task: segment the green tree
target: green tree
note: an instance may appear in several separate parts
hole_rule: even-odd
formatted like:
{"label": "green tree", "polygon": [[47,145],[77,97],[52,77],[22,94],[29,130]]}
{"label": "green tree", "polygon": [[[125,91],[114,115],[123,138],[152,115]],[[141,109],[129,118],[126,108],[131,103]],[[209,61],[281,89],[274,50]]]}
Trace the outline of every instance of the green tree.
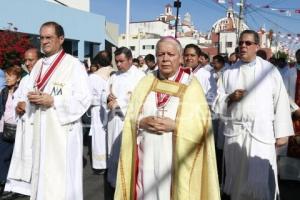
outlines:
{"label": "green tree", "polygon": [[284,58],[286,61],[288,58],[288,54],[284,52],[280,51],[278,51],[276,55],[277,58]]}

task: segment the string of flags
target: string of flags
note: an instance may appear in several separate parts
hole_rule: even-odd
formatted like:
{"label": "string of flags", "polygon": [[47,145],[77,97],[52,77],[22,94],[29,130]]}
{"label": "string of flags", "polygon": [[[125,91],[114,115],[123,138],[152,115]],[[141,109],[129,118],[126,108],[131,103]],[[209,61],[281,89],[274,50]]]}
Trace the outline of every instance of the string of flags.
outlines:
{"label": "string of flags", "polygon": [[280,47],[281,46],[284,51],[291,54],[294,54],[295,50],[299,48],[300,48],[300,34],[296,34],[284,33],[279,32],[277,33],[273,33],[273,37],[278,39],[277,40]]}
{"label": "string of flags", "polygon": [[284,33],[279,32],[277,33],[273,33],[273,38],[276,38],[280,43],[286,45],[284,46],[295,45],[300,45],[300,34],[296,34]]}
{"label": "string of flags", "polygon": [[[282,50],[291,55],[294,55],[295,51],[296,50],[300,48],[300,32],[299,34],[295,34],[278,32],[274,32],[273,31],[272,36],[274,43],[272,44],[275,44]],[[262,9],[266,9],[283,14],[290,17],[290,16],[300,14],[300,8],[277,8],[270,5],[255,5],[247,3],[246,2],[245,7],[245,8],[249,7]],[[241,6],[240,1],[236,0],[237,1],[231,0],[212,0],[216,3],[221,4],[226,4],[232,5]]]}
{"label": "string of flags", "polygon": [[272,7],[269,5],[265,5],[263,6],[259,6],[260,8],[269,9],[273,11],[276,11],[280,13],[284,13],[287,16],[292,16],[292,13],[296,14],[300,14],[300,8],[295,9],[291,9],[279,8]]}
{"label": "string of flags", "polygon": [[[300,14],[300,8],[293,9],[279,8],[273,7],[267,4],[268,5],[258,6],[254,6],[258,8],[268,9],[273,11],[277,11],[278,12],[286,15],[287,16],[292,16],[292,14]],[[213,0],[217,3],[221,4],[225,4],[227,2],[224,0]],[[238,2],[234,4],[237,6],[239,6],[242,5]],[[249,7],[254,5],[248,4],[246,4],[245,7]],[[233,0],[230,1],[228,0],[228,3],[233,3]]]}
{"label": "string of flags", "polygon": [[287,16],[291,16],[293,14],[291,13],[300,14],[300,8],[295,9],[291,9],[277,8],[272,7],[269,5],[265,5],[263,6],[259,6],[262,8],[269,9],[273,11],[277,11],[281,13],[285,13]]}

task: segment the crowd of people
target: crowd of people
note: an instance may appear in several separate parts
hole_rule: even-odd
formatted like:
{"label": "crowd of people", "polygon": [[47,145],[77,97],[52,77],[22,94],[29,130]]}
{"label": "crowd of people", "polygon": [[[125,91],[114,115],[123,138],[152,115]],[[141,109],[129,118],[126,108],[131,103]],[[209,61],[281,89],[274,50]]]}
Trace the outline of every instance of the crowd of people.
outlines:
{"label": "crowd of people", "polygon": [[246,30],[241,33],[236,51],[228,57],[221,55],[210,56],[194,44],[188,44],[183,48],[178,40],[172,37],[162,37],[156,44],[155,55],[150,54],[133,58],[131,50],[125,47],[117,48],[114,54],[116,70],[112,67],[112,53],[105,50],[101,51],[92,59],[90,67],[64,51],[62,45],[64,41],[64,31],[62,26],[55,22],[46,22],[40,26],[40,45],[44,56],[35,48],[27,49],[24,62],[28,74],[21,78],[21,66],[11,66],[5,70],[5,84],[0,93],[0,193],[2,199],[14,199],[24,195],[29,196],[33,200],[83,200],[83,135],[88,134],[91,139],[91,152],[92,168],[96,173],[105,175],[107,183],[111,187],[112,198],[122,200],[137,199],[141,200],[190,199],[213,200],[225,199],[238,200],[275,200],[279,198],[278,177],[285,179],[294,175],[288,172],[291,165],[299,166],[300,150],[299,134],[300,126],[300,50],[296,51],[297,66],[289,67],[285,59],[268,60],[259,47],[259,36],[255,31]]}

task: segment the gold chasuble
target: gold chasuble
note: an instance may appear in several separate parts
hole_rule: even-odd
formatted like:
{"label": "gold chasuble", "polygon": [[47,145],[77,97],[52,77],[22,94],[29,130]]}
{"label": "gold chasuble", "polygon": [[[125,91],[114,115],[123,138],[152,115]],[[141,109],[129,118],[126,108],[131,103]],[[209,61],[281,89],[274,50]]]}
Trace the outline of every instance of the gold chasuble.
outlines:
{"label": "gold chasuble", "polygon": [[172,200],[220,200],[220,193],[217,173],[211,118],[209,108],[199,82],[194,77],[188,85],[166,80],[161,81],[151,74],[140,81],[132,96],[127,112],[122,136],[122,140],[117,179],[115,199],[120,200],[136,200],[136,179],[138,158],[137,157],[136,141],[138,125],[137,122],[145,100],[148,95],[151,91],[158,92],[178,97],[180,100],[176,116],[176,128],[173,134],[173,153],[171,174],[172,180],[170,191]]}

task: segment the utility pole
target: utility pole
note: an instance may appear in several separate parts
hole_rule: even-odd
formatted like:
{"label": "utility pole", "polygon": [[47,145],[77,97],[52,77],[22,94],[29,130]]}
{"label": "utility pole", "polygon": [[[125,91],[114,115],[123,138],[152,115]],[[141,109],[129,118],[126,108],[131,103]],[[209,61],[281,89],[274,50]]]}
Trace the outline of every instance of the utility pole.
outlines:
{"label": "utility pole", "polygon": [[129,47],[129,28],[130,12],[130,0],[127,0],[126,3],[126,47]]}
{"label": "utility pole", "polygon": [[240,35],[243,25],[244,19],[244,0],[240,0],[240,4],[239,17],[238,25],[237,38],[237,42]]}
{"label": "utility pole", "polygon": [[175,29],[175,38],[177,38],[178,23],[179,8],[181,7],[181,3],[180,0],[176,0],[175,2],[174,0],[174,7],[178,8],[177,9],[176,14]]}

